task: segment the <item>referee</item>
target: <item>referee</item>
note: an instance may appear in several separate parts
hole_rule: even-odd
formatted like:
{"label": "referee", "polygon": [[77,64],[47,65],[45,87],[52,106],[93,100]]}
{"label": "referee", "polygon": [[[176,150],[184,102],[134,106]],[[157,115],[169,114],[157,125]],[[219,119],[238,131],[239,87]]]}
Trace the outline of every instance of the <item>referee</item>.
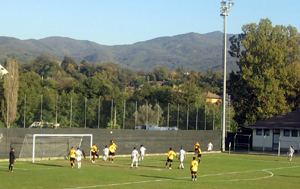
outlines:
{"label": "referee", "polygon": [[11,148],[11,150],[9,154],[9,162],[10,160],[9,168],[9,172],[13,172],[14,161],[15,162],[16,161],[14,152],[14,148]]}

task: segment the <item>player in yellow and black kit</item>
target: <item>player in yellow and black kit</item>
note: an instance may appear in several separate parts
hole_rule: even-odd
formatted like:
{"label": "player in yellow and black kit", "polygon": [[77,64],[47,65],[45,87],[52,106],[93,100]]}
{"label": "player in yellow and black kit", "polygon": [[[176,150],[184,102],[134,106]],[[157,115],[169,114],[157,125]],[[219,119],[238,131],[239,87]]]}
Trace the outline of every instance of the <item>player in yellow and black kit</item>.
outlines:
{"label": "player in yellow and black kit", "polygon": [[198,152],[198,148],[199,150],[200,146],[199,142],[196,142],[194,146],[194,150],[196,155]]}
{"label": "player in yellow and black kit", "polygon": [[92,163],[95,163],[96,155],[99,159],[98,150],[98,149],[95,143],[94,143],[92,147],[91,146],[92,159]]}
{"label": "player in yellow and black kit", "polygon": [[77,156],[75,149],[72,147],[69,153],[70,157],[71,168],[72,167],[73,168],[75,162],[76,154]]}
{"label": "player in yellow and black kit", "polygon": [[192,181],[197,181],[197,173],[199,164],[198,163],[195,156],[194,158],[193,156],[193,161],[191,163],[190,169],[191,171]]}
{"label": "player in yellow and black kit", "polygon": [[113,140],[110,141],[109,152],[109,162],[113,163],[114,157],[115,157],[115,153],[118,147],[114,142]]}
{"label": "player in yellow and black kit", "polygon": [[170,161],[169,168],[169,169],[173,169],[171,168],[174,157],[175,156],[176,158],[177,155],[172,149],[171,147],[169,151],[167,154],[168,158],[167,157],[167,161],[165,165],[165,167],[166,169],[168,164]]}
{"label": "player in yellow and black kit", "polygon": [[202,163],[201,162],[202,151],[200,147],[198,149],[198,163]]}

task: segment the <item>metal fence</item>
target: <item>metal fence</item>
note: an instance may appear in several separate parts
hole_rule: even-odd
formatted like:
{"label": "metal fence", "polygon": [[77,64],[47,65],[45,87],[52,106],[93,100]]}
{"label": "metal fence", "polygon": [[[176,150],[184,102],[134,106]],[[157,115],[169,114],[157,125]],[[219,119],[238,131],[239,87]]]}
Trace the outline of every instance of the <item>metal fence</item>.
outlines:
{"label": "metal fence", "polygon": [[221,104],[213,104],[209,102],[206,102],[201,105],[189,104],[182,104],[160,103],[147,101],[137,102],[139,101],[119,100],[88,99],[81,97],[61,96],[51,97],[45,97],[42,95],[34,100],[28,101],[34,97],[24,95],[24,98],[18,106],[19,115],[16,125],[23,128],[32,127],[39,123],[41,126],[52,126],[66,128],[82,127],[87,128],[99,128],[122,129],[134,129],[145,124],[153,124],[162,127],[176,127],[180,130],[219,130],[221,127]]}

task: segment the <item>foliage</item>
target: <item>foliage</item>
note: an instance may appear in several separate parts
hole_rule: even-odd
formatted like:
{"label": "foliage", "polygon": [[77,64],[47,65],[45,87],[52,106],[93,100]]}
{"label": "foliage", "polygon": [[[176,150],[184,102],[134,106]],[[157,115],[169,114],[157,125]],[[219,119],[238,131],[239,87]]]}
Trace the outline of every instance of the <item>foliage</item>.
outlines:
{"label": "foliage", "polygon": [[241,71],[231,73],[229,83],[229,91],[234,101],[234,105],[236,112],[235,119],[240,126],[260,120],[286,113],[294,109],[299,109],[299,101],[300,67],[299,63],[300,57],[300,37],[297,29],[291,26],[277,26],[273,27],[270,19],[262,19],[258,25],[254,23],[243,26],[243,33],[236,37],[235,36],[230,39],[231,43],[231,55],[240,59],[237,63]]}
{"label": "foliage", "polygon": [[9,58],[5,63],[8,73],[4,77],[3,89],[4,97],[1,101],[1,107],[2,117],[5,123],[7,128],[10,128],[12,124],[16,121],[17,117],[17,113],[18,109],[17,110],[18,98],[19,82],[18,63],[16,59],[14,58]]}

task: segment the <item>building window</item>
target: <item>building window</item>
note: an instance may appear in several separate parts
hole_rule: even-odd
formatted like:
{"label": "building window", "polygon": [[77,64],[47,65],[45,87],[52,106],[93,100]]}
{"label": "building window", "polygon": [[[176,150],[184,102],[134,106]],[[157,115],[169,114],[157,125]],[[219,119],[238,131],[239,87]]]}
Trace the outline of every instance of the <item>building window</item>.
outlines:
{"label": "building window", "polygon": [[292,137],[298,137],[298,130],[292,130],[291,133]]}
{"label": "building window", "polygon": [[256,129],[256,135],[262,135],[262,129]]}
{"label": "building window", "polygon": [[270,134],[270,130],[268,129],[264,129],[264,136],[269,136]]}
{"label": "building window", "polygon": [[289,137],[290,135],[290,130],[284,130],[284,136],[285,136]]}

